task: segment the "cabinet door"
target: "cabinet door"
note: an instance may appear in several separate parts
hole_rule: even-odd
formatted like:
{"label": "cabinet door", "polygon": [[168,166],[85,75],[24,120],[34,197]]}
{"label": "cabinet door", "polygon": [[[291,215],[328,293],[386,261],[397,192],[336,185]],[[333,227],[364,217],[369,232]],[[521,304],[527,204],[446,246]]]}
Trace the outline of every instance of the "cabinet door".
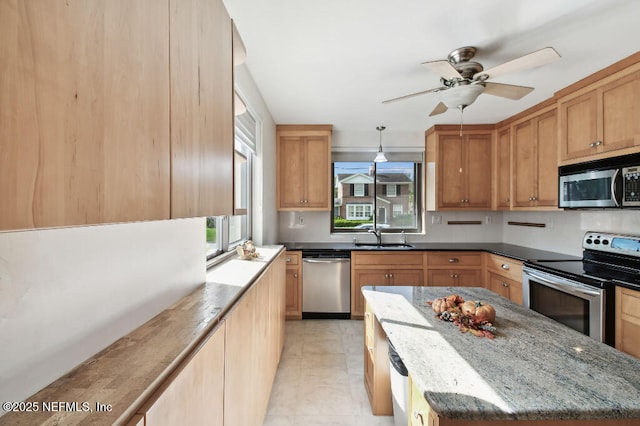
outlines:
{"label": "cabinet door", "polygon": [[630,75],[603,86],[599,91],[601,97],[599,115],[602,116],[600,138],[602,145],[597,148],[603,152],[616,150],[640,145],[640,110],[640,72],[636,72]]}
{"label": "cabinet door", "polygon": [[587,156],[596,152],[595,146],[591,144],[598,139],[597,119],[598,103],[598,95],[596,89],[575,98],[565,101],[559,103],[559,111],[561,123],[560,136],[560,151],[561,161]]}
{"label": "cabinet door", "polygon": [[466,197],[464,185],[466,180],[465,175],[467,172],[463,167],[463,145],[460,136],[448,135],[439,135],[438,142],[439,156],[437,165],[438,169],[438,208],[459,208],[465,205],[464,201]]}
{"label": "cabinet door", "polygon": [[535,118],[535,133],[536,159],[535,163],[536,169],[535,190],[534,188],[535,205],[538,207],[546,206],[553,207],[558,205],[558,172],[557,149],[557,118],[556,108]]}
{"label": "cabinet door", "polygon": [[168,4],[151,0],[96,0],[75,2],[4,2],[0,16],[0,137],[2,151],[0,158],[0,229],[4,230],[144,220],[168,219],[169,215],[169,35]]}
{"label": "cabinet door", "polygon": [[225,374],[224,350],[225,346],[225,328],[224,324],[219,328],[175,376],[170,379],[168,384],[160,390],[156,396],[152,397],[153,402],[145,411],[145,426],[151,426],[184,424],[197,425],[195,424],[223,425],[223,409]]}
{"label": "cabinet door", "polygon": [[488,134],[486,135],[468,135],[465,139],[464,149],[466,169],[466,176],[465,207],[472,209],[490,209],[492,189],[491,181],[492,171],[492,136]]}
{"label": "cabinet door", "polygon": [[511,166],[511,161],[510,156],[511,152],[510,133],[510,127],[506,127],[497,131],[496,172],[496,208],[502,210],[508,210],[510,207]]}
{"label": "cabinet door", "polygon": [[298,267],[287,267],[286,272],[286,315],[287,319],[301,319],[301,285]]}
{"label": "cabinet door", "polygon": [[456,282],[455,286],[462,286],[479,287],[483,286],[482,277],[482,270],[464,270],[459,269],[451,272],[454,274]]}
{"label": "cabinet door", "polygon": [[514,137],[512,146],[513,150],[513,180],[512,184],[513,194],[513,203],[514,207],[529,207],[532,203],[534,182],[536,178],[536,165],[537,161],[535,153],[534,126],[530,119],[526,121],[518,124],[513,127]]}
{"label": "cabinet door", "polygon": [[306,138],[306,172],[304,175],[306,190],[304,200],[304,207],[308,208],[330,210],[333,193],[331,190],[331,184],[330,141],[328,136],[310,136]]}
{"label": "cabinet door", "polygon": [[615,347],[620,350],[636,357],[640,358],[640,292],[620,287],[616,287],[616,326]]}
{"label": "cabinet door", "polygon": [[305,160],[305,146],[304,142],[305,138],[297,136],[279,136],[277,141],[278,145],[278,188],[279,192],[278,196],[280,208],[302,208],[304,203],[304,194],[306,166]]}
{"label": "cabinet door", "polygon": [[171,68],[171,217],[176,218],[233,214],[234,117],[233,113],[232,24],[221,0],[170,0],[171,38],[170,48]]}
{"label": "cabinet door", "polygon": [[357,269],[353,271],[351,306],[351,317],[361,317],[364,315],[365,307],[365,301],[361,291],[363,286],[382,286],[389,285],[388,272],[387,270],[377,269],[368,270],[364,269]]}
{"label": "cabinet door", "polygon": [[436,269],[432,269],[427,271],[427,277],[425,285],[428,286],[457,286],[456,277],[456,270]]}
{"label": "cabinet door", "polygon": [[424,273],[423,269],[415,270],[392,269],[388,271],[391,285],[402,286],[422,286],[424,281]]}

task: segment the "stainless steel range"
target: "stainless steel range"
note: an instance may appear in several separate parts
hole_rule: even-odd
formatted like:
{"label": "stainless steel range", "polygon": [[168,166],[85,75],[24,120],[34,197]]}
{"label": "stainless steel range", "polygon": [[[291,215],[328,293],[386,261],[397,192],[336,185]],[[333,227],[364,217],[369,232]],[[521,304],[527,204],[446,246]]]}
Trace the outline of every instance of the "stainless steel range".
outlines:
{"label": "stainless steel range", "polygon": [[583,259],[575,261],[534,261],[526,262],[523,269],[523,299],[524,305],[564,324],[597,340],[613,345],[615,337],[615,321],[614,317],[615,299],[615,286],[622,286],[640,290],[640,236],[634,236],[595,232],[587,232],[583,239]]}

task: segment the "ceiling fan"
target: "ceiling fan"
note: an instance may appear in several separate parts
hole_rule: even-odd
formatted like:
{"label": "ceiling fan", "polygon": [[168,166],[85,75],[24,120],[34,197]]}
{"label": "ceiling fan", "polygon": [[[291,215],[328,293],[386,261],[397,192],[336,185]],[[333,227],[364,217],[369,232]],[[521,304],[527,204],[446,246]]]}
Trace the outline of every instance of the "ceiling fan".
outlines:
{"label": "ceiling fan", "polygon": [[450,108],[457,108],[462,110],[474,102],[480,94],[484,93],[514,100],[518,100],[532,91],[532,87],[521,86],[490,82],[487,80],[509,73],[546,64],[561,57],[552,47],[547,47],[520,57],[486,70],[480,63],[472,61],[477,49],[469,46],[459,48],[449,53],[447,60],[441,60],[425,62],[421,65],[441,76],[440,82],[443,86],[383,101],[385,104],[421,95],[437,92],[440,96],[440,102],[429,115],[432,116],[446,112]]}

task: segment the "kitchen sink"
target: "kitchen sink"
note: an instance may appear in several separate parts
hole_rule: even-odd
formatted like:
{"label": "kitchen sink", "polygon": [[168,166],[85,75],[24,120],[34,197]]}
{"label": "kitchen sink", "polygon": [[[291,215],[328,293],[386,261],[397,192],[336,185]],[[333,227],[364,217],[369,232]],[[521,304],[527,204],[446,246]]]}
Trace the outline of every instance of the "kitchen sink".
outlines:
{"label": "kitchen sink", "polygon": [[378,249],[382,250],[387,249],[410,249],[415,247],[409,244],[399,243],[384,243],[380,244],[374,243],[356,243],[355,246],[361,248]]}

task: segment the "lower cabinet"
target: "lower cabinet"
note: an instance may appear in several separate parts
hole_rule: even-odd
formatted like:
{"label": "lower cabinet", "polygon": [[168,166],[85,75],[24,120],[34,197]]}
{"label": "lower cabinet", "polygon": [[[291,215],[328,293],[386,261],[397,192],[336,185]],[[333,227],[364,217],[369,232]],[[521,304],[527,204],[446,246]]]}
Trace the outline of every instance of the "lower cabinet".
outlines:
{"label": "lower cabinet", "polygon": [[426,286],[482,286],[483,281],[482,277],[483,263],[482,252],[465,252],[445,251],[443,252],[427,252],[426,256],[427,272]]}
{"label": "lower cabinet", "polygon": [[488,289],[516,303],[523,304],[522,275],[522,262],[513,259],[498,255],[487,253],[485,254],[486,272],[485,284]]}
{"label": "lower cabinet", "polygon": [[223,425],[223,395],[225,383],[225,322],[222,322],[214,333],[196,350],[194,355],[181,366],[151,398],[141,411],[143,419],[139,413],[129,424],[138,425],[155,426],[185,424],[192,424]]}
{"label": "lower cabinet", "polygon": [[616,308],[615,313],[616,329],[615,346],[617,349],[636,357],[640,358],[640,291],[636,291],[626,288],[620,287],[616,287]]}
{"label": "lower cabinet", "polygon": [[365,386],[372,410],[374,415],[385,415],[389,416],[393,414],[393,410],[390,379],[389,350],[386,335],[367,303],[364,317],[365,331],[364,360],[364,378]]}
{"label": "lower cabinet", "polygon": [[163,384],[130,420],[128,426],[147,426],[166,425],[259,426],[263,424],[266,413],[272,386],[284,344],[285,310],[285,254],[283,251],[242,296],[226,317],[217,327],[168,378]]}
{"label": "lower cabinet", "polygon": [[409,374],[409,394],[407,411],[409,420],[409,426],[434,426],[438,424],[438,417],[431,408],[426,400],[413,382]]}
{"label": "lower cabinet", "polygon": [[365,286],[390,286],[394,285],[407,286],[422,286],[424,282],[423,252],[398,252],[378,251],[371,253],[353,251],[351,258],[351,319],[363,319],[365,308],[365,302],[361,290]]}
{"label": "lower cabinet", "polygon": [[302,320],[302,280],[301,257],[301,251],[287,251],[286,256],[286,320]]}

